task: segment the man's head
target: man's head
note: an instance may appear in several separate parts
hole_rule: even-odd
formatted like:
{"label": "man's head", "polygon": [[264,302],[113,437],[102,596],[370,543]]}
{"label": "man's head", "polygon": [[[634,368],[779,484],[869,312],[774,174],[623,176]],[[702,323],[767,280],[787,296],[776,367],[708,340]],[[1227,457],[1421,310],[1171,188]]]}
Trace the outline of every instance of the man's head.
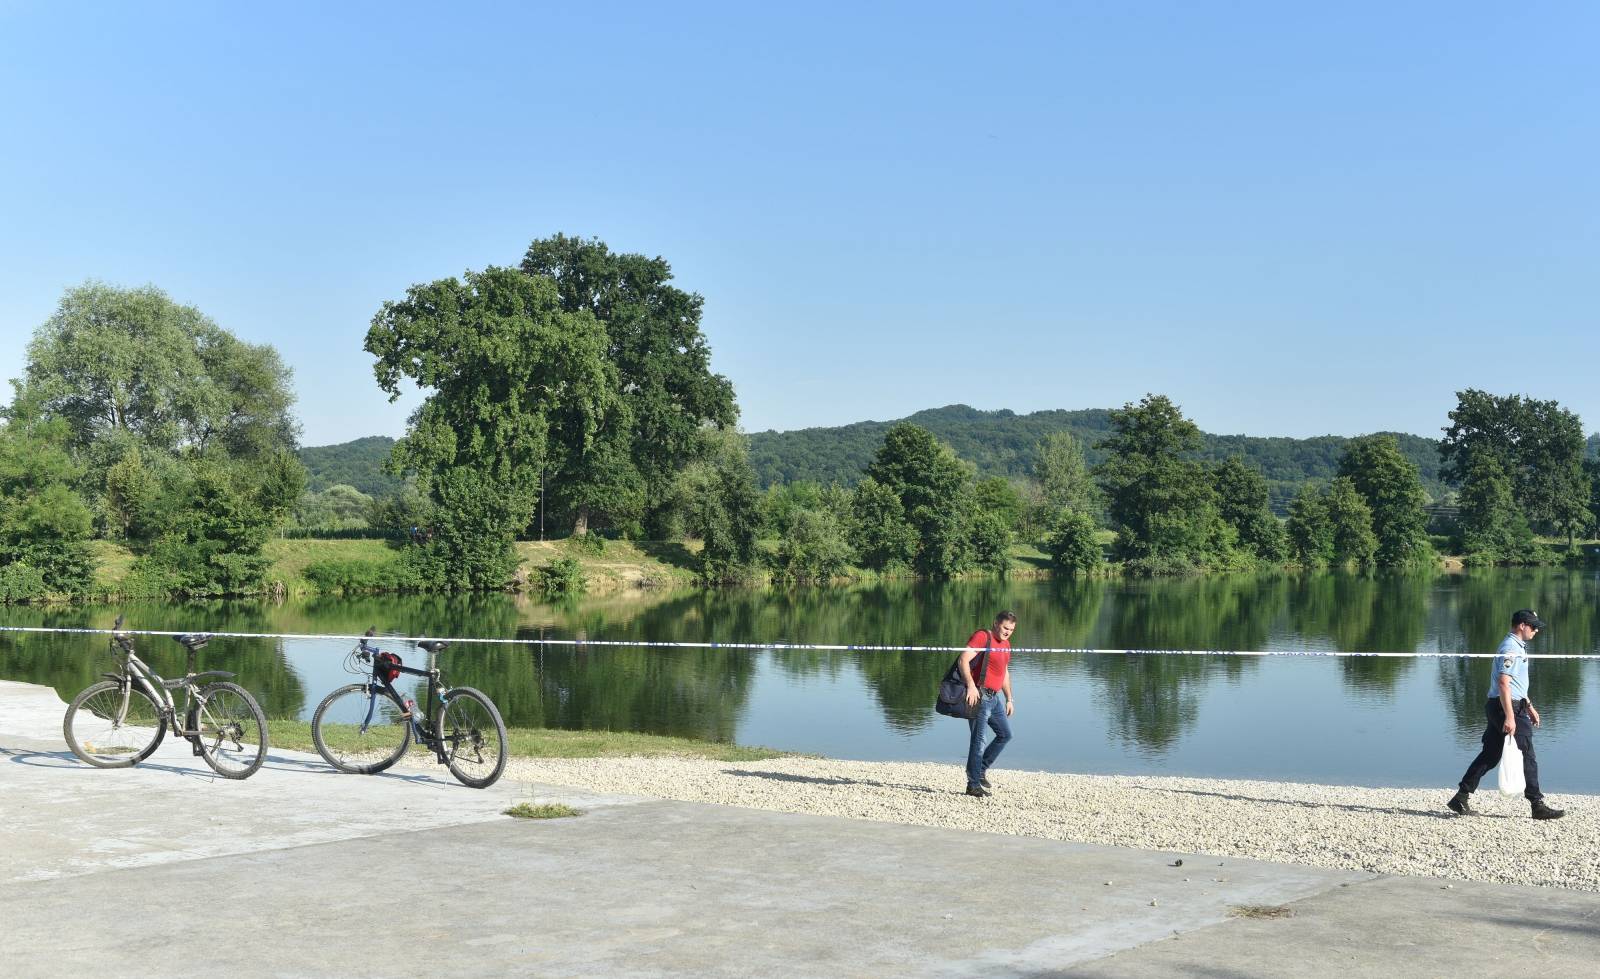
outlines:
{"label": "man's head", "polygon": [[997,614],[994,621],[993,630],[995,635],[1002,640],[1008,641],[1016,626],[1017,616],[1013,611],[1005,610]]}
{"label": "man's head", "polygon": [[1544,628],[1545,624],[1533,610],[1527,609],[1522,609],[1513,613],[1511,620],[1512,632],[1525,642],[1532,639],[1537,632]]}

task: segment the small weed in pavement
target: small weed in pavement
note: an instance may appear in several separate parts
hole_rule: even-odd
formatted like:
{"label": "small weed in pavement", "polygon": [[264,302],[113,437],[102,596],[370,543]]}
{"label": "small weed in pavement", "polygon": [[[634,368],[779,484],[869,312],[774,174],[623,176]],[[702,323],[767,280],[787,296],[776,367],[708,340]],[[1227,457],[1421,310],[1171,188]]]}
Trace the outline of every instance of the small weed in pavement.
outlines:
{"label": "small weed in pavement", "polygon": [[504,814],[515,818],[532,819],[548,819],[579,816],[581,811],[559,803],[535,805],[523,801],[505,810]]}

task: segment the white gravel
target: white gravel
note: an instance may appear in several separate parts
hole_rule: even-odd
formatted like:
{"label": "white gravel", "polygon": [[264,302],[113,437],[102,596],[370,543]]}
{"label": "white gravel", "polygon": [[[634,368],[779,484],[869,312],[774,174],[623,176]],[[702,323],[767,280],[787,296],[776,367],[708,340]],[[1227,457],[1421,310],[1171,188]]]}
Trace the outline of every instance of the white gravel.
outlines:
{"label": "white gravel", "polygon": [[1001,770],[990,772],[995,794],[986,800],[965,796],[963,770],[954,764],[861,762],[785,756],[753,763],[649,758],[564,759],[511,758],[505,777],[612,793],[1152,849],[1236,857],[1384,873],[1553,886],[1600,892],[1600,796],[1551,795],[1546,803],[1569,810],[1565,819],[1536,823],[1522,797],[1501,797],[1492,787],[1471,797],[1479,815],[1459,818],[1443,808],[1453,789],[1382,789],[1275,782],[1136,776],[1093,776]]}

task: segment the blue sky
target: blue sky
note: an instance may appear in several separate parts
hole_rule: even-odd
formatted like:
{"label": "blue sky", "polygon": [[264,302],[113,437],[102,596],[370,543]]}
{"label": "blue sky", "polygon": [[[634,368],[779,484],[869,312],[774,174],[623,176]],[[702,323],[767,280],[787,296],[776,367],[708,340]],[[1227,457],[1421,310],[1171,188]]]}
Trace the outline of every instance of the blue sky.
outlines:
{"label": "blue sky", "polygon": [[375,386],[361,340],[377,307],[414,283],[519,260],[529,241],[561,230],[670,260],[681,286],[704,295],[714,367],[734,381],[748,431],[892,418],[952,402],[1019,411],[1110,406],[1166,392],[1209,432],[1302,436],[1393,429],[1436,435],[1461,387],[1557,399],[1600,428],[1596,271],[1600,266],[1600,8],[1595,5],[1176,3],[677,5],[402,4],[0,3],[0,379],[21,374],[26,341],[67,288],[91,277],[122,285],[155,284],[247,339],[274,343],[294,369],[306,445],[401,432],[415,395],[391,406]]}

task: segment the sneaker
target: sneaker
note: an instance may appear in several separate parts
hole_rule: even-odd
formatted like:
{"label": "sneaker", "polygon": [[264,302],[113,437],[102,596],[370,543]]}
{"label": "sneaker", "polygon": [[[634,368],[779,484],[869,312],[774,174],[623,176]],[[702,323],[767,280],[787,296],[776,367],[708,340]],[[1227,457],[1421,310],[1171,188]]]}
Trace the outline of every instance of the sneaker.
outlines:
{"label": "sneaker", "polygon": [[1564,810],[1556,809],[1549,807],[1542,800],[1532,804],[1532,818],[1536,820],[1552,820],[1562,818],[1565,814]]}
{"label": "sneaker", "polygon": [[1447,807],[1452,811],[1459,815],[1465,816],[1475,814],[1468,802],[1468,796],[1464,793],[1458,791],[1447,803]]}
{"label": "sneaker", "polygon": [[992,786],[986,776],[981,778],[978,784],[985,790],[991,790]]}
{"label": "sneaker", "polygon": [[970,796],[981,798],[990,796],[992,794],[987,791],[980,785],[969,785],[966,788],[966,794]]}

